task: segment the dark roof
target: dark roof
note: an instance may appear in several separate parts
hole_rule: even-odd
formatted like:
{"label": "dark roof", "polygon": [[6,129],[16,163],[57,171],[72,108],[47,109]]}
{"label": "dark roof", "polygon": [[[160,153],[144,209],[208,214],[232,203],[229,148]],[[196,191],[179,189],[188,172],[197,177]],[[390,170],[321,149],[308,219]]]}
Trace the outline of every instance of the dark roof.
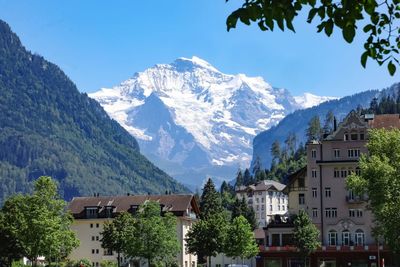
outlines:
{"label": "dark roof", "polygon": [[372,128],[384,128],[388,129],[393,128],[400,128],[400,115],[398,114],[384,114],[380,115],[375,115],[373,119],[368,121],[368,125]]}
{"label": "dark roof", "polygon": [[265,191],[270,190],[277,191],[281,191],[284,189],[285,185],[280,183],[276,181],[270,180],[265,180],[258,182],[258,183],[247,186],[240,186],[236,188],[236,192],[243,192],[248,190],[259,191]]}
{"label": "dark roof", "polygon": [[287,183],[286,187],[288,187],[294,183],[297,179],[301,177],[305,177],[307,173],[307,166],[306,166],[289,175],[288,179],[288,183]]}
{"label": "dark roof", "polygon": [[109,206],[114,207],[114,212],[119,213],[131,209],[131,206],[143,204],[146,200],[151,200],[156,201],[163,205],[165,211],[176,212],[185,211],[191,207],[194,213],[199,213],[198,205],[193,195],[134,195],[130,196],[126,195],[127,196],[108,196],[86,197],[74,197],[68,206],[68,210],[73,214],[79,214],[84,211],[85,207],[99,207],[99,209]]}

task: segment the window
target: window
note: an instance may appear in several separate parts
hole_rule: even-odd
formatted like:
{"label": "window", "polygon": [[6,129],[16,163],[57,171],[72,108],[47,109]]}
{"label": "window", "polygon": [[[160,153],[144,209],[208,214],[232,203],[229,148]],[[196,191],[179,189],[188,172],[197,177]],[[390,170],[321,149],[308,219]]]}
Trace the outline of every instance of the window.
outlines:
{"label": "window", "polygon": [[354,172],[353,168],[348,168],[348,175],[350,175]]}
{"label": "window", "polygon": [[348,141],[349,140],[348,135],[348,133],[344,133],[344,141]]}
{"label": "window", "polygon": [[356,212],[356,217],[362,217],[363,215],[363,210],[361,209],[357,209]]}
{"label": "window", "polygon": [[256,210],[259,211],[259,205],[256,205]]}
{"label": "window", "polygon": [[185,267],[188,267],[188,263],[189,262],[185,261]]}
{"label": "window", "polygon": [[355,210],[353,209],[349,209],[349,217],[355,217]]}
{"label": "window", "polygon": [[95,254],[95,249],[92,249],[92,254]]}
{"label": "window", "polygon": [[317,170],[316,169],[312,169],[311,174],[312,178],[317,178]]}
{"label": "window", "polygon": [[347,230],[346,230],[342,232],[342,245],[347,246],[351,245],[350,244],[350,232]]}
{"label": "window", "polygon": [[330,198],[331,196],[331,188],[330,187],[326,187],[325,190],[325,196],[326,198]]}
{"label": "window", "polygon": [[336,218],[337,216],[337,208],[325,208],[325,217],[330,218]]}
{"label": "window", "polygon": [[357,231],[356,229],[355,236],[355,241],[356,245],[361,246],[363,246],[365,242],[365,236],[363,230],[359,229]]}
{"label": "window", "polygon": [[352,141],[354,141],[358,139],[358,134],[353,132],[353,134],[352,132],[350,136]]}
{"label": "window", "polygon": [[343,178],[347,177],[347,170],[344,168],[342,168],[341,171],[341,177]]}
{"label": "window", "polygon": [[285,205],[282,205],[282,209],[284,212],[285,208]]}
{"label": "window", "polygon": [[336,168],[334,168],[334,178],[339,178],[340,176],[340,170]]}
{"label": "window", "polygon": [[330,230],[328,234],[328,240],[329,246],[336,246],[337,244],[337,232],[333,230]]}
{"label": "window", "polygon": [[107,219],[108,218],[112,218],[113,212],[113,207],[111,206],[107,206],[105,209]]}
{"label": "window", "polygon": [[364,140],[365,138],[364,132],[360,132],[360,140]]}
{"label": "window", "polygon": [[317,188],[312,188],[312,196],[313,198],[317,198]]}
{"label": "window", "polygon": [[317,153],[316,150],[317,149],[312,149],[311,152],[311,156],[312,158],[316,158]]}
{"label": "window", "polygon": [[348,190],[348,200],[353,201],[355,199],[355,195],[353,191],[352,190]]}
{"label": "window", "polygon": [[99,254],[99,249],[96,249],[96,254]]}
{"label": "window", "polygon": [[305,203],[305,197],[303,193],[302,193],[300,194],[299,195],[299,205],[304,205]]}
{"label": "window", "polygon": [[99,267],[99,262],[96,262],[95,265],[97,267]]}
{"label": "window", "polygon": [[96,228],[99,228],[99,223],[96,223]]}
{"label": "window", "polygon": [[318,209],[317,208],[313,208],[312,211],[312,217],[317,218],[318,216]]}
{"label": "window", "polygon": [[360,149],[359,149],[351,148],[353,149],[348,149],[348,157],[351,158],[358,158],[360,155]]}
{"label": "window", "polygon": [[259,198],[256,198],[256,203],[259,203]]}
{"label": "window", "polygon": [[261,205],[261,210],[264,211],[265,207],[265,205]]}
{"label": "window", "polygon": [[95,236],[92,236],[92,241],[95,241]]}
{"label": "window", "polygon": [[280,211],[280,205],[278,205],[278,211]]}
{"label": "window", "polygon": [[97,218],[98,216],[98,208],[96,207],[85,207],[86,218]]}
{"label": "window", "polygon": [[340,149],[334,149],[334,158],[340,158]]}
{"label": "window", "polygon": [[93,223],[91,223],[90,226],[90,228],[93,228]]}
{"label": "window", "polygon": [[270,206],[270,210],[272,213],[273,209],[273,206],[271,204]]}
{"label": "window", "polygon": [[96,236],[96,241],[99,241],[99,236]]}
{"label": "window", "polygon": [[195,267],[195,261],[192,261],[192,263],[191,267]]}

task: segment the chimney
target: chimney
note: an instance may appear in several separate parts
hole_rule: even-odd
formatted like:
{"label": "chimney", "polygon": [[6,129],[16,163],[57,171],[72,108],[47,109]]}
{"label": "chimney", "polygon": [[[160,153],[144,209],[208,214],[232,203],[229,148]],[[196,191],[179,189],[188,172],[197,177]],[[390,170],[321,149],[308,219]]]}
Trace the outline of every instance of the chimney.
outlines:
{"label": "chimney", "polygon": [[337,123],[336,116],[334,116],[333,125],[334,123],[333,128],[334,133],[337,129]]}

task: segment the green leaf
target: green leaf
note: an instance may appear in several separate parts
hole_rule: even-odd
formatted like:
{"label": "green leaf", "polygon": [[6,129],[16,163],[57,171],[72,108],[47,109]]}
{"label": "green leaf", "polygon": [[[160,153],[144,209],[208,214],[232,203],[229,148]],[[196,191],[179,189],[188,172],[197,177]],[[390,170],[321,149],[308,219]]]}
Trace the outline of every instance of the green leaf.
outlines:
{"label": "green leaf", "polygon": [[391,76],[392,76],[394,75],[396,71],[396,67],[391,60],[388,64],[388,70]]}
{"label": "green leaf", "polygon": [[362,54],[361,59],[361,64],[365,69],[366,65],[366,64],[368,57],[369,54],[368,51],[366,51]]}
{"label": "green leaf", "polygon": [[232,14],[228,16],[227,21],[226,19],[227,31],[228,31],[232,28],[236,28],[236,24],[237,24],[238,17],[234,11]]}
{"label": "green leaf", "polygon": [[317,14],[318,10],[317,8],[312,8],[309,12],[307,22],[310,23],[311,23],[316,14]]}
{"label": "green leaf", "polygon": [[344,27],[342,31],[343,37],[348,43],[351,43],[353,41],[355,34],[355,30],[354,26],[348,26]]}
{"label": "green leaf", "polygon": [[333,23],[332,19],[328,19],[330,20],[327,20],[325,27],[325,32],[327,36],[330,36],[332,34],[333,30]]}

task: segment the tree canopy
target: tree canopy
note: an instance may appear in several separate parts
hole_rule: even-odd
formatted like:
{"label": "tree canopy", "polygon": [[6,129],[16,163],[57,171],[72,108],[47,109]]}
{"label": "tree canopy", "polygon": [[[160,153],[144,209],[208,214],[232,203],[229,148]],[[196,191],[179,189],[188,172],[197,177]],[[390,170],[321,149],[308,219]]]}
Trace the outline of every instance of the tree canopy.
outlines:
{"label": "tree canopy", "polygon": [[400,214],[398,210],[400,206],[400,129],[394,129],[390,130],[382,129],[374,129],[369,131],[369,139],[367,145],[369,155],[362,154],[359,163],[360,175],[352,174],[347,179],[347,184],[348,188],[353,190],[356,194],[361,195],[366,194],[368,197],[369,206],[374,216],[376,225],[375,230],[376,238],[383,237],[393,250],[400,252]]}
{"label": "tree canopy", "polygon": [[254,257],[258,254],[259,250],[258,246],[255,240],[254,234],[251,226],[248,222],[246,218],[241,215],[233,219],[232,223],[228,226],[227,231],[225,243],[225,247],[224,251],[227,256],[235,258],[241,258],[241,259]]}
{"label": "tree canopy", "polygon": [[300,210],[299,214],[295,217],[294,224],[293,237],[294,243],[299,250],[301,254],[305,257],[307,256],[316,250],[320,244],[319,239],[319,231],[315,225],[314,225],[306,212],[302,210]]}
{"label": "tree canopy", "polygon": [[393,76],[396,71],[396,66],[400,65],[398,56],[400,48],[400,29],[399,25],[400,13],[400,0],[341,0],[337,1],[295,0],[284,1],[278,0],[244,0],[242,7],[238,8],[229,15],[226,21],[228,31],[236,26],[238,20],[249,26],[252,22],[256,22],[262,31],[274,31],[275,25],[284,32],[285,28],[295,32],[293,21],[301,12],[308,12],[307,22],[312,23],[315,19],[319,20],[317,27],[317,32],[324,32],[329,38],[335,29],[340,30],[345,41],[349,43],[353,42],[359,27],[362,27],[362,31],[368,36],[364,43],[364,51],[361,56],[361,64],[365,68],[368,57],[375,61],[380,65],[387,63],[388,72]]}
{"label": "tree canopy", "polygon": [[32,195],[16,195],[6,200],[1,210],[1,223],[0,227],[9,235],[5,237],[10,240],[15,249],[18,249],[18,253],[26,257],[36,266],[36,258],[43,255],[50,264],[51,259],[63,259],[79,244],[79,240],[75,237],[75,233],[69,229],[73,221],[72,216],[66,210],[66,202],[59,197],[56,182],[49,177],[42,176],[34,184],[34,191]]}

